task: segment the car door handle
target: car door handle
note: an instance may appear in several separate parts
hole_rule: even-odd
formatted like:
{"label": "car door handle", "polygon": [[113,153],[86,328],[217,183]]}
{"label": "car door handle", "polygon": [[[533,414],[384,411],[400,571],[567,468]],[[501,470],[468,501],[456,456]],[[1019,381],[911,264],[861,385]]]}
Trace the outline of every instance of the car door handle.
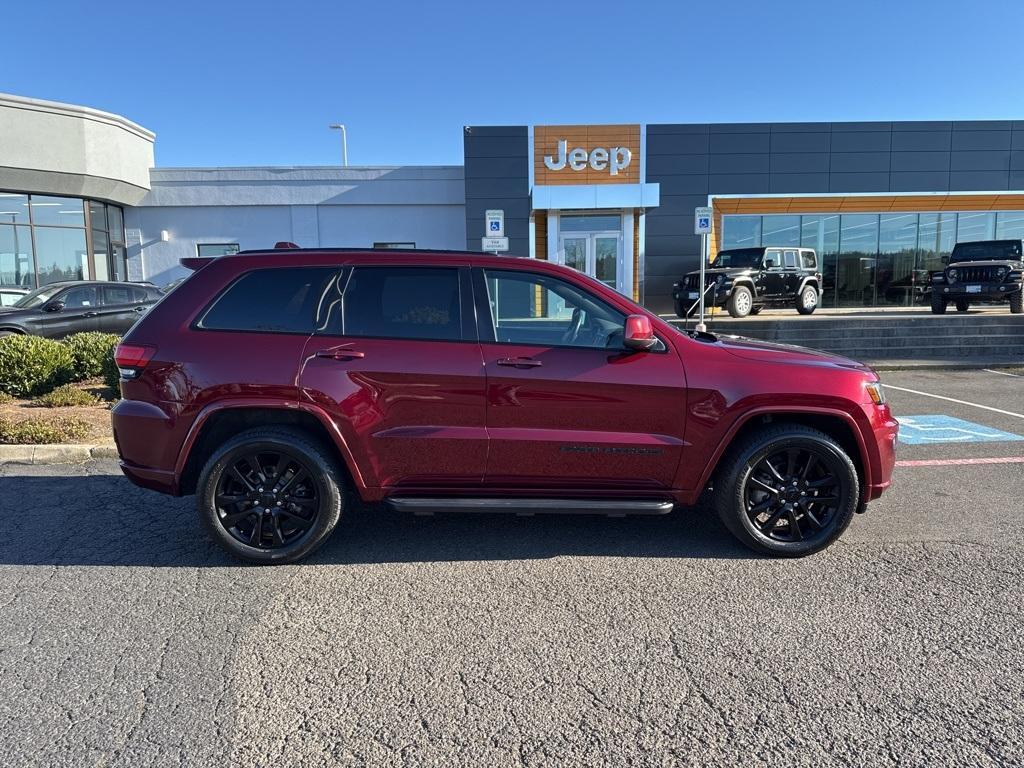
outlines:
{"label": "car door handle", "polygon": [[147,307],[143,306],[137,306],[132,309],[132,311],[139,313],[147,310]]}
{"label": "car door handle", "polygon": [[88,318],[97,317],[99,313],[90,311],[91,312],[87,312],[83,313],[83,317]]}
{"label": "car door handle", "polygon": [[538,367],[542,365],[542,361],[526,357],[519,357],[517,358],[503,358],[496,361],[496,365],[503,366],[521,368],[525,368]]}
{"label": "car door handle", "polygon": [[342,361],[344,360],[361,359],[365,358],[365,353],[356,350],[345,348],[333,348],[331,349],[326,349],[316,352],[316,357]]}

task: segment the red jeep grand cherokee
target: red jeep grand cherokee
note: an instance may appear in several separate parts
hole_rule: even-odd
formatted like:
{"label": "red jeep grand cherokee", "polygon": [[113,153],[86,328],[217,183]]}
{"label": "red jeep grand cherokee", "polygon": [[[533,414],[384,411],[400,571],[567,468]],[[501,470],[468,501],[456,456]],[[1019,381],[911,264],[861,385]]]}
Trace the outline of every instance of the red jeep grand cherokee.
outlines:
{"label": "red jeep grand cherokee", "polygon": [[211,536],[237,557],[264,563],[295,562],[327,540],[352,496],[416,513],[443,511],[584,512],[614,515],[668,513],[676,504],[691,505],[710,486],[723,524],[743,543],[763,553],[803,556],[827,547],[890,483],[897,429],[874,372],[858,363],[805,349],[680,331],[606,286],[570,269],[531,259],[467,253],[330,250],[253,251],[207,261],[187,260],[198,271],[141,318],[116,351],[124,399],[113,409],[114,432],[124,473],[138,485],[174,495],[197,494],[200,518]]}

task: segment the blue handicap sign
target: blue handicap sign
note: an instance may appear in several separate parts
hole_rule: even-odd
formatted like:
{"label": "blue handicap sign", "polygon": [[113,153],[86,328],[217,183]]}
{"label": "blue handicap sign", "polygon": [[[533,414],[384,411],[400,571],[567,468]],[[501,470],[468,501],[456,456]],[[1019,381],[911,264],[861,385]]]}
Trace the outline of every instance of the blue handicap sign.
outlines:
{"label": "blue handicap sign", "polygon": [[699,220],[699,226],[702,228],[706,228],[710,226],[709,219],[705,217],[701,217]]}
{"label": "blue handicap sign", "polygon": [[490,231],[494,232],[499,231],[500,228],[499,223],[497,220],[492,220],[490,223]]}
{"label": "blue handicap sign", "polygon": [[1018,435],[960,419],[943,415],[923,415],[910,417],[900,416],[899,442],[910,445],[920,445],[942,443],[963,443],[1024,441],[1024,436]]}

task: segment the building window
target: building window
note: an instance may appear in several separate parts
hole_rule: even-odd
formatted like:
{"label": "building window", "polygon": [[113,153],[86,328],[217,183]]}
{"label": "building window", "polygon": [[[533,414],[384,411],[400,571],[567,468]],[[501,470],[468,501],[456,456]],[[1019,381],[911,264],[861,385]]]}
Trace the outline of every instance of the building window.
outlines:
{"label": "building window", "polygon": [[240,252],[240,248],[238,243],[203,243],[197,245],[197,255],[200,257],[216,257],[234,255]]}
{"label": "building window", "polygon": [[772,215],[763,217],[762,226],[762,237],[761,244],[765,246],[800,246],[801,229],[800,216],[794,215]]}
{"label": "building window", "polygon": [[761,245],[761,226],[762,216],[724,216],[723,226],[722,245],[722,250],[747,247],[755,247]]}
{"label": "building window", "polygon": [[386,249],[411,250],[416,248],[415,242],[373,242],[373,249]]}
{"label": "building window", "polygon": [[974,212],[966,213],[962,212],[958,214],[957,233],[957,242],[988,240],[994,239],[995,225],[995,212]]}
{"label": "building window", "polygon": [[82,279],[126,279],[123,212],[118,206],[77,198],[7,192],[0,192],[0,284],[13,284],[29,288],[61,280]]}

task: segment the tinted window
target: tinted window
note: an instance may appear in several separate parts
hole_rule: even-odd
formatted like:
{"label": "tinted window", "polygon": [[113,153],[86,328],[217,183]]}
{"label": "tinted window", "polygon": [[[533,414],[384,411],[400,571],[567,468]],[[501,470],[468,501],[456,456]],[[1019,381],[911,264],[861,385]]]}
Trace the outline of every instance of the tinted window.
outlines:
{"label": "tinted window", "polygon": [[133,290],[127,286],[106,286],[103,288],[104,300],[105,305],[119,305],[128,304],[133,302]]}
{"label": "tinted window", "polygon": [[816,269],[816,262],[815,253],[812,251],[800,251],[802,267],[806,269]]}
{"label": "tinted window", "polygon": [[462,340],[459,274],[456,268],[388,267],[357,267],[353,271],[344,292],[342,334],[348,336],[444,340]]}
{"label": "tinted window", "polygon": [[951,261],[1007,260],[1021,260],[1021,241],[993,241],[991,242],[959,243],[954,247]]}
{"label": "tinted window", "polygon": [[597,348],[623,348],[622,337],[625,315],[594,296],[565,281],[536,273],[484,270],[495,341],[500,343]]}
{"label": "tinted window", "polygon": [[796,268],[796,251],[785,251],[784,257],[785,259],[785,266],[788,268]]}
{"label": "tinted window", "polygon": [[237,254],[240,249],[238,243],[218,243],[210,244],[205,243],[201,244],[197,244],[197,255],[200,257],[216,257]]}
{"label": "tinted window", "polygon": [[87,286],[74,288],[69,290],[62,295],[59,300],[64,303],[65,308],[70,309],[89,307],[93,307],[97,305],[96,287]]}
{"label": "tinted window", "polygon": [[314,328],[314,320],[321,300],[333,286],[338,270],[328,267],[309,267],[305,268],[281,268],[256,270],[245,275],[232,284],[211,307],[199,323],[199,327],[207,329],[272,332],[311,333]]}

